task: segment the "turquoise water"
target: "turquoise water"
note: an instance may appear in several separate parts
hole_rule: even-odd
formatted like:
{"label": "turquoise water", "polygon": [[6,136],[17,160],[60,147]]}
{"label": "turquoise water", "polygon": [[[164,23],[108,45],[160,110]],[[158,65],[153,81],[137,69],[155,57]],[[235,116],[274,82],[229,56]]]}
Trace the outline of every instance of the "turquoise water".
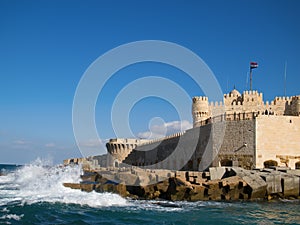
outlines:
{"label": "turquoise water", "polygon": [[82,172],[80,167],[67,167],[65,168],[57,166],[52,167],[46,166],[40,161],[18,168],[11,167],[7,176],[0,176],[0,224],[300,224],[300,204],[299,200],[291,201],[263,202],[181,202],[155,201],[147,201],[124,199],[117,195],[108,193],[87,193],[63,187],[62,182],[78,182],[80,173]]}

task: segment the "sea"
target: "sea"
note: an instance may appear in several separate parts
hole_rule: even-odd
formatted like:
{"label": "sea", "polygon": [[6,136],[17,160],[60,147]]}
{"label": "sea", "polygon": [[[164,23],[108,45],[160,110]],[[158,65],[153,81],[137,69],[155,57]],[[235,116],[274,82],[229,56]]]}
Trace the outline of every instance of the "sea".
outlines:
{"label": "sea", "polygon": [[61,165],[51,165],[47,162],[39,159],[25,166],[7,165],[0,165],[0,224],[86,224],[190,224],[300,224],[300,201],[296,200],[254,201],[217,202],[217,201],[182,202],[143,200],[135,200],[123,198],[116,194],[108,193],[84,192],[67,188],[62,185],[65,182],[79,182],[82,171],[80,166],[65,167]]}

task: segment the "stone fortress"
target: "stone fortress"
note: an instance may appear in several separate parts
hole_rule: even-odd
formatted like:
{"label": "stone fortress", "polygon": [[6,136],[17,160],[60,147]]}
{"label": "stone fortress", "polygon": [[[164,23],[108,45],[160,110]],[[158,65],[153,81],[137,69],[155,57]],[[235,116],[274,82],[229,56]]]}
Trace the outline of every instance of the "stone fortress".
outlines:
{"label": "stone fortress", "polygon": [[167,169],[172,169],[176,168],[176,158],[173,162],[173,165],[164,165],[157,163],[163,160],[162,155],[166,155],[171,154],[176,147],[180,138],[187,138],[187,146],[189,137],[200,129],[201,135],[194,154],[186,165],[180,169],[191,170],[199,170],[198,166],[201,161],[204,150],[208,143],[209,136],[211,136],[214,143],[214,137],[213,124],[217,124],[222,121],[226,121],[226,126],[224,138],[215,160],[212,166],[239,166],[247,169],[262,168],[269,162],[273,165],[289,167],[293,169],[300,168],[300,96],[286,97],[277,97],[271,102],[263,102],[263,94],[256,91],[244,91],[242,94],[234,88],[230,93],[224,95],[224,102],[209,102],[208,97],[202,96],[193,98],[192,110],[193,120],[193,129],[157,140],[119,139],[112,139],[106,144],[109,154],[108,161],[108,165],[113,166],[117,166],[123,162],[131,165],[144,166],[156,164],[160,167]]}
{"label": "stone fortress", "polygon": [[[263,102],[263,94],[256,91],[244,91],[242,94],[234,88],[229,94],[225,94],[223,102],[209,102],[208,97],[203,96],[197,97],[193,97],[192,109],[193,121],[193,128],[161,139],[153,140],[127,139],[112,139],[106,144],[107,150],[110,154],[102,156],[91,157],[89,160],[93,160],[95,165],[99,162],[100,166],[119,167],[131,165],[134,166],[145,166],[146,168],[178,170],[199,171],[207,169],[207,167],[201,167],[206,148],[211,152],[210,158],[212,163],[208,166],[237,166],[246,169],[252,169],[273,166],[288,167],[292,169],[300,169],[300,96],[286,97],[277,97],[271,102]],[[186,162],[180,157],[165,161],[177,148],[184,153],[192,144],[190,143],[195,143],[193,153]],[[226,126],[222,137],[219,131],[222,124]]]}

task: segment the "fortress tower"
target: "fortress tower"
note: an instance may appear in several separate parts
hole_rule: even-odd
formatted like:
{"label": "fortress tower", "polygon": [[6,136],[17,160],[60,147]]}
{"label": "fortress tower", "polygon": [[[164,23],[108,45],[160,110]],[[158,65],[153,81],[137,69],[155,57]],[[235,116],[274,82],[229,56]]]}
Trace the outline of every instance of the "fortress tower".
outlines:
{"label": "fortress tower", "polygon": [[292,96],[291,108],[292,114],[295,116],[300,116],[300,96],[294,96],[293,98]]}
{"label": "fortress tower", "polygon": [[193,126],[196,127],[206,124],[212,118],[222,114],[222,110],[225,110],[226,116],[225,115],[226,120],[234,120],[238,119],[242,120],[247,119],[252,119],[253,116],[262,115],[289,116],[300,116],[300,96],[286,97],[275,97],[274,100],[269,103],[268,101],[264,102],[263,99],[263,94],[256,91],[245,91],[241,94],[239,91],[234,88],[230,93],[224,95],[223,102],[219,103],[209,102],[208,97],[202,96],[193,97],[192,113],[193,117]]}
{"label": "fortress tower", "polygon": [[193,127],[195,127],[199,126],[199,122],[204,120],[208,119],[210,115],[208,101],[208,97],[204,97],[200,96],[202,97],[193,97],[192,109],[193,121]]}

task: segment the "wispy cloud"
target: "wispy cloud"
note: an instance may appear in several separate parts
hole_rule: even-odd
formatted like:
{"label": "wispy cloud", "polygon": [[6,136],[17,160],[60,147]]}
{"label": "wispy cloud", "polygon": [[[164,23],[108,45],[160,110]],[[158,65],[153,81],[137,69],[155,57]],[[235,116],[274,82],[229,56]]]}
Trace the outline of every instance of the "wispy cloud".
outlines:
{"label": "wispy cloud", "polygon": [[192,124],[188,121],[186,120],[182,120],[184,121],[173,121],[158,125],[154,125],[150,127],[150,131],[141,132],[136,135],[140,138],[145,139],[152,139],[161,138],[165,136],[167,136],[171,134],[181,132],[188,129],[192,128]]}
{"label": "wispy cloud", "polygon": [[80,142],[79,145],[83,147],[87,147],[94,148],[102,146],[104,143],[105,145],[105,141],[107,140],[95,139],[88,139],[90,140]]}
{"label": "wispy cloud", "polygon": [[15,140],[13,143],[17,145],[27,145],[32,143],[23,139],[19,139],[21,140]]}
{"label": "wispy cloud", "polygon": [[50,148],[56,147],[56,144],[54,143],[47,143],[46,142],[45,147]]}

